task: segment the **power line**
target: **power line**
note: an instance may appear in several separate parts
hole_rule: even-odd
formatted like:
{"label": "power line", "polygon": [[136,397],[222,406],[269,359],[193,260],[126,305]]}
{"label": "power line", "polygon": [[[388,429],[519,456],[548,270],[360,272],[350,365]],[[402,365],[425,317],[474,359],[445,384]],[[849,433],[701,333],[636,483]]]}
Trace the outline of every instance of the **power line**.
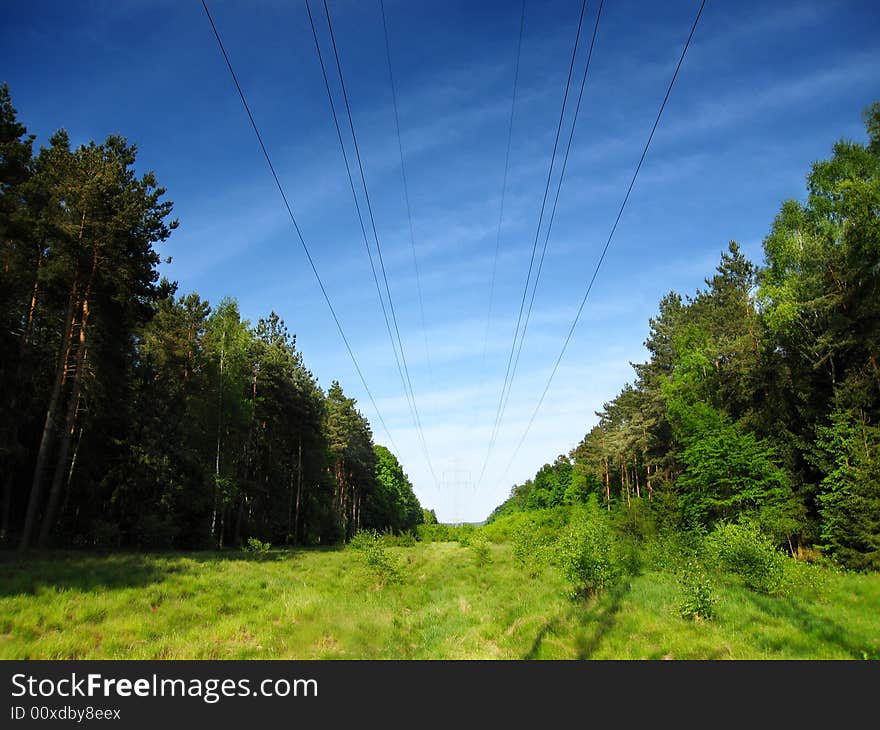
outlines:
{"label": "power line", "polygon": [[410,412],[415,421],[415,416],[411,399],[404,376],[394,337],[385,304],[365,226],[358,196],[356,192],[353,178],[334,102],[313,16],[310,7],[310,3],[306,0],[306,7],[316,51],[329,104],[351,191],[355,206],[364,244],[367,252],[371,270],[383,316],[389,336],[397,369],[399,373]]}
{"label": "power line", "polygon": [[702,0],[685,43],[650,132],[610,232],[581,301],[575,317],[571,325],[540,398],[528,422],[526,429],[516,447],[501,477],[503,479],[515,459],[527,436],[542,405],[568,346],[618,226],[629,199],[669,98],[705,6],[707,0]]}
{"label": "power line", "polygon": [[539,218],[530,258],[526,281],[524,287],[509,357],[489,444],[477,483],[481,483],[498,433],[505,396],[510,380],[510,374],[521,324],[536,254],[539,237],[549,190],[568,98],[575,61],[580,38],[587,0],[583,0],[580,12],[576,35],[571,57],[561,111],[557,126],[551,158],[540,211]]}
{"label": "power line", "polygon": [[423,334],[426,360],[432,390],[434,386],[433,368],[431,361],[426,324],[420,274],[416,249],[413,223],[401,134],[396,88],[394,80],[393,69],[387,23],[383,0],[379,0],[385,44],[387,65],[392,96],[396,134],[400,159],[401,173],[409,230],[409,234],[414,268],[415,272],[421,322]]}
{"label": "power line", "polygon": [[[323,0],[323,4],[342,92],[357,160],[372,230],[375,240],[393,324],[398,343],[405,376],[412,399],[415,416],[417,431],[427,453],[428,452],[413,387],[406,360],[405,351],[399,328],[379,239],[366,180],[362,158],[360,153],[348,96],[331,18],[326,0]],[[428,467],[436,483],[436,475],[429,456],[427,456]]]}
{"label": "power line", "polygon": [[202,5],[224,59],[263,154],[297,235],[299,241],[304,252],[351,360],[381,424],[395,450],[399,453],[396,445],[367,384],[360,366],[347,338],[308,248],[284,190],[258,128],[241,86],[236,75],[218,30],[209,11],[206,0],[202,0]]}
{"label": "power line", "polygon": [[605,0],[600,0],[584,71],[567,143],[560,174],[558,178],[553,205],[549,217],[538,267],[516,355],[511,373],[510,384],[502,411],[502,418],[506,409],[524,342],[548,246],[557,207],[570,153],[571,146],[590,66],[602,12]]}
{"label": "power line", "polygon": [[500,247],[500,241],[508,179],[512,135],[520,66],[526,2],[522,0],[519,30],[517,45],[513,87],[509,119],[499,212],[495,250],[493,260],[489,300],[482,355],[482,370],[484,371],[491,320],[496,279],[498,258]]}

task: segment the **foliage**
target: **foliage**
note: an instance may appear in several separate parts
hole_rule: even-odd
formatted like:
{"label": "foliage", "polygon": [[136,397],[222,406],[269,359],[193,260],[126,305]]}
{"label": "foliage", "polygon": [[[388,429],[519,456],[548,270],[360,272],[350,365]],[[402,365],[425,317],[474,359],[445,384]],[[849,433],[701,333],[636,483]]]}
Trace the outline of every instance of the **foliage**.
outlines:
{"label": "foliage", "polygon": [[684,595],[679,607],[680,616],[685,619],[701,621],[711,621],[715,616],[715,607],[718,601],[715,588],[698,563],[690,561],[681,575]]}
{"label": "foliage", "polygon": [[623,555],[617,539],[611,526],[598,509],[594,507],[580,510],[573,518],[568,530],[560,539],[555,547],[553,558],[558,564],[568,584],[569,594],[573,597],[592,596],[611,586],[623,573]]}
{"label": "foliage", "polygon": [[511,543],[514,561],[533,578],[539,573],[542,563],[546,558],[546,553],[549,543],[541,538],[534,523],[525,523],[516,528],[512,535]]}
{"label": "foliage", "polygon": [[779,592],[784,587],[785,573],[785,558],[775,547],[772,541],[751,524],[719,523],[706,539],[706,552],[710,561],[722,569],[733,573],[742,577],[746,586],[761,593],[772,594]]}
{"label": "foliage", "polygon": [[476,565],[481,568],[487,566],[491,561],[491,555],[488,541],[481,535],[479,535],[470,540],[469,547],[474,559]]}
{"label": "foliage", "polygon": [[389,583],[398,583],[402,579],[399,562],[387,549],[383,536],[373,529],[357,531],[347,543],[347,547],[361,555],[365,564],[377,579],[380,586]]}
{"label": "foliage", "polygon": [[276,311],[251,322],[243,318],[236,300],[227,296],[211,304],[195,293],[179,293],[177,283],[159,277],[160,249],[178,225],[154,173],[135,174],[142,165],[135,146],[119,135],[75,147],[65,131],[56,132],[39,151],[18,118],[6,85],[0,86],[0,409],[0,458],[3,474],[0,502],[0,544],[21,546],[110,545],[152,549],[217,547],[242,543],[247,536],[283,544],[326,544],[340,541],[362,527],[413,529],[423,512],[395,456],[375,445],[369,423],[335,380],[325,392],[308,368],[292,334]]}
{"label": "foliage", "polygon": [[413,486],[395,456],[384,446],[376,445],[374,448],[376,456],[376,487],[369,504],[367,520],[378,528],[382,528],[397,532],[411,530],[424,520],[423,511],[413,491]]}
{"label": "foliage", "polygon": [[253,537],[249,537],[246,542],[242,547],[242,552],[251,553],[257,555],[265,555],[271,550],[271,543],[261,541],[257,538]]}
{"label": "foliage", "polygon": [[880,427],[869,423],[864,413],[836,410],[831,417],[831,425],[819,429],[818,450],[828,462],[829,473],[820,484],[819,504],[823,519],[821,536],[825,549],[847,567],[858,570],[880,570]]}
{"label": "foliage", "polygon": [[807,199],[784,201],[764,241],[764,264],[750,263],[735,240],[730,242],[704,287],[687,297],[672,291],[662,298],[645,342],[649,360],[634,364],[635,378],[597,412],[598,422],[572,451],[543,466],[533,478],[512,487],[509,498],[490,515],[489,526],[520,513],[533,513],[562,504],[580,504],[595,496],[629,540],[653,541],[650,531],[709,530],[720,521],[752,521],[776,545],[795,555],[818,549],[850,569],[878,570],[880,561],[880,331],[880,101],[864,111],[867,144],[842,139],[833,145],[831,158],[814,163],[806,178]]}
{"label": "foliage", "polygon": [[366,564],[373,572],[381,585],[389,583],[399,583],[402,579],[399,562],[378,541],[369,545],[364,549],[363,553]]}
{"label": "foliage", "polygon": [[378,532],[372,528],[365,530],[360,530],[351,537],[347,543],[347,547],[352,550],[359,551],[364,551],[371,546],[377,543],[380,539]]}

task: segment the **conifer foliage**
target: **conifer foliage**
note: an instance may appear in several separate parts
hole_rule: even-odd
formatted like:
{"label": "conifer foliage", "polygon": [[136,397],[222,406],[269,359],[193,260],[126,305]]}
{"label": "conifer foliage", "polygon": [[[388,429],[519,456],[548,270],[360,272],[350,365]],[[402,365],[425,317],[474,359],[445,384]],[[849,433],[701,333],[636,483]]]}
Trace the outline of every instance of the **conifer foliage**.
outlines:
{"label": "conifer foliage", "polygon": [[880,102],[865,111],[868,144],[844,140],[834,144],[832,158],[814,164],[808,175],[806,200],[784,202],[764,242],[765,264],[759,267],[748,261],[735,241],[730,243],[705,288],[686,298],[672,291],[662,299],[645,343],[649,361],[634,365],[636,378],[598,412],[598,422],[571,453],[542,468],[534,479],[513,488],[510,498],[492,516],[596,497],[609,510],[645,501],[664,526],[707,529],[718,523],[749,522],[780,547],[796,552],[799,546],[817,546],[849,568],[880,570],[880,197]]}
{"label": "conifer foliage", "polygon": [[129,546],[147,548],[239,546],[252,538],[278,544],[315,544],[342,540],[359,528],[404,529],[422,520],[422,511],[408,481],[390,483],[377,465],[395,457],[374,445],[369,423],[335,380],[326,394],[305,364],[294,337],[274,311],[254,324],[242,319],[236,300],[226,298],[212,305],[195,293],[178,294],[177,284],[158,277],[159,247],[179,224],[153,173],[135,174],[137,147],[118,135],[73,148],[65,131],[58,131],[39,151],[18,118],[6,85],[0,86],[0,447],[0,544],[21,546]]}

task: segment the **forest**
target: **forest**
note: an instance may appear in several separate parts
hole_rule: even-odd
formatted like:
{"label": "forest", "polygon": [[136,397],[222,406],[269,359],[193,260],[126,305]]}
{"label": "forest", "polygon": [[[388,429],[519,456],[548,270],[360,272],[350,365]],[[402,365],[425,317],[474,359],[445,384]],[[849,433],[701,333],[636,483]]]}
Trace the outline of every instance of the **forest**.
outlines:
{"label": "forest", "polygon": [[864,111],[868,143],[838,140],[830,158],[813,164],[806,179],[807,199],[784,201],[763,243],[764,264],[747,261],[737,242],[731,242],[704,288],[687,297],[673,291],[662,298],[645,343],[650,359],[633,365],[635,378],[597,412],[598,422],[574,449],[542,467],[533,478],[512,488],[509,499],[492,512],[489,523],[507,515],[596,500],[608,511],[622,510],[671,531],[706,532],[723,523],[749,524],[794,558],[821,554],[852,570],[880,570],[880,102]]}
{"label": "forest", "polygon": [[2,488],[0,546],[34,547],[218,548],[242,545],[247,539],[289,545],[324,545],[345,540],[361,529],[405,531],[424,521],[423,511],[396,456],[373,440],[370,424],[336,380],[325,391],[306,365],[293,335],[275,311],[253,323],[242,319],[236,300],[227,298],[213,304],[159,276],[159,247],[179,224],[154,173],[135,174],[137,147],[119,135],[73,148],[65,130],[58,131],[39,149],[16,113],[7,85],[0,87],[0,453]]}
{"label": "forest", "polygon": [[732,241],[703,288],[690,295],[668,292],[649,324],[646,362],[634,364],[635,378],[597,412],[598,421],[573,450],[544,465],[479,526],[442,524],[418,500],[397,455],[375,442],[369,423],[337,380],[322,388],[277,312],[246,322],[232,297],[212,304],[159,275],[160,246],[179,224],[154,174],[135,174],[136,147],[118,135],[74,148],[63,130],[37,150],[4,85],[0,90],[0,325],[0,452],[2,475],[0,590],[0,658],[223,658],[550,659],[880,658],[880,362],[880,102],[864,112],[868,142],[838,141],[830,158],[812,164],[804,201],[784,201],[764,241],[764,263],[755,265]]}

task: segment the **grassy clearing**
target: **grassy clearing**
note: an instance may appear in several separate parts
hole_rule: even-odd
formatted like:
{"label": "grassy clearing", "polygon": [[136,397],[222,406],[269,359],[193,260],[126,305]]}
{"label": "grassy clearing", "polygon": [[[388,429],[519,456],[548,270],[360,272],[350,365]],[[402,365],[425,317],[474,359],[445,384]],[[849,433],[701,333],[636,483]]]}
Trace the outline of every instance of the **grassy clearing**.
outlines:
{"label": "grassy clearing", "polygon": [[110,555],[52,554],[23,561],[8,555],[0,560],[0,658],[191,658],[388,658],[392,659],[591,658],[707,659],[712,658],[880,658],[880,575],[849,575],[804,565],[804,577],[778,598],[747,590],[738,577],[723,575],[716,582],[717,603],[713,622],[681,619],[682,585],[673,573],[642,570],[592,600],[573,602],[565,598],[565,583],[554,567],[546,566],[531,577],[515,563],[509,543],[491,544],[477,550],[447,542],[386,548],[399,568],[400,582],[384,582],[356,550],[271,551],[267,556],[200,554]]}

